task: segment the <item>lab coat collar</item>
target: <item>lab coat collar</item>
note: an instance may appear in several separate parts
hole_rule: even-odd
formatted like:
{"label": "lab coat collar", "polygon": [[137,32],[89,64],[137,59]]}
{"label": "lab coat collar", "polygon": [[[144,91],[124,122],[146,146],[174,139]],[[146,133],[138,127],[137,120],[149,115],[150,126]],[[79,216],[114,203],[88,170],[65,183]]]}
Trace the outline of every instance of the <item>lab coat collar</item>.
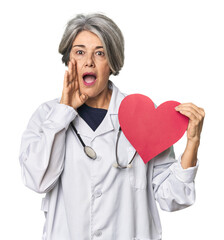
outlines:
{"label": "lab coat collar", "polygon": [[89,137],[91,142],[95,137],[104,134],[115,129],[117,124],[112,120],[116,119],[111,115],[118,115],[118,113],[119,107],[121,102],[125,96],[125,94],[121,93],[119,90],[112,81],[109,80],[109,88],[112,89],[112,94],[108,110],[106,115],[101,123],[95,131],[93,131],[85,121],[79,115],[73,120],[73,124],[74,124],[78,132],[81,136]]}

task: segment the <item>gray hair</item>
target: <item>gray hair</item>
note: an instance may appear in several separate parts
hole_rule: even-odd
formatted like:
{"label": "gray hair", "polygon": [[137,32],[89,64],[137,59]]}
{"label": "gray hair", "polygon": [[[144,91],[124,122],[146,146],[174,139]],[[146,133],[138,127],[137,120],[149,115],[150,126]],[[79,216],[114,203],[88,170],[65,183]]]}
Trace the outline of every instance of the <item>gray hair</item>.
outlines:
{"label": "gray hair", "polygon": [[77,35],[82,31],[86,30],[91,32],[97,35],[101,41],[103,45],[108,62],[110,68],[113,75],[117,75],[123,66],[124,62],[124,39],[121,31],[115,23],[111,19],[106,16],[102,14],[94,13],[95,14],[82,15],[84,14],[79,14],[68,22],[62,38],[59,47],[59,51],[62,55],[62,61],[67,67],[69,60],[70,52],[72,48],[72,45]]}

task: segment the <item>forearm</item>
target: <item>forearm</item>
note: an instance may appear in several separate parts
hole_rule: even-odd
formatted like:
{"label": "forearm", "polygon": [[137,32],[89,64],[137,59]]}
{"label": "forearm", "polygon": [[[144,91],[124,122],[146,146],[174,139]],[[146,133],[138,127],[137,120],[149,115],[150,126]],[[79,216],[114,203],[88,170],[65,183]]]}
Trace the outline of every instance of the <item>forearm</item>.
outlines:
{"label": "forearm", "polygon": [[196,166],[197,162],[197,156],[199,144],[199,141],[195,142],[188,141],[187,144],[187,145],[181,159],[181,165],[183,169],[187,169],[187,168]]}
{"label": "forearm", "polygon": [[181,104],[176,107],[175,109],[181,113],[189,118],[189,122],[187,132],[187,138],[188,140],[186,148],[182,156],[181,161],[182,168],[185,169],[196,166],[197,162],[197,154],[200,141],[200,135],[202,130],[203,122],[205,115],[204,109],[200,108],[195,105],[191,103],[184,103],[186,104]]}

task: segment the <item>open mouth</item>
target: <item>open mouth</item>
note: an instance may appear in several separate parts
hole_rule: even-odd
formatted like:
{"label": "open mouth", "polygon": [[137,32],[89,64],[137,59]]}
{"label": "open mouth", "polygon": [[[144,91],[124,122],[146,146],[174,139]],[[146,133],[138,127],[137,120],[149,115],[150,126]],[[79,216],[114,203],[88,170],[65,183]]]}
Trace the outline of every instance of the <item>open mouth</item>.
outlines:
{"label": "open mouth", "polygon": [[93,85],[95,83],[96,79],[96,74],[94,73],[89,73],[87,72],[83,74],[83,80],[85,85],[88,86]]}

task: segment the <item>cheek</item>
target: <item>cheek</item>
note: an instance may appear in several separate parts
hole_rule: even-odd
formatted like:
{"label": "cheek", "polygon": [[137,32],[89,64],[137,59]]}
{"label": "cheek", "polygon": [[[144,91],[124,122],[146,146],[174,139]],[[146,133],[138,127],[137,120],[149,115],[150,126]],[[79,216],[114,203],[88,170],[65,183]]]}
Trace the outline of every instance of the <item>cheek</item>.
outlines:
{"label": "cheek", "polygon": [[79,64],[80,66],[83,61],[83,57],[81,55],[79,56],[80,55],[70,54],[70,59],[74,59],[77,63],[77,67]]}
{"label": "cheek", "polygon": [[101,76],[105,77],[109,77],[110,73],[110,69],[108,64],[103,64],[100,66],[100,70],[102,71],[99,71],[103,74]]}
{"label": "cheek", "polygon": [[77,72],[78,74],[82,72],[81,71],[83,64],[82,65],[81,61],[77,61],[76,59],[76,66]]}
{"label": "cheek", "polygon": [[109,66],[106,66],[104,69],[104,76],[107,78],[109,78],[110,73],[110,69]]}

